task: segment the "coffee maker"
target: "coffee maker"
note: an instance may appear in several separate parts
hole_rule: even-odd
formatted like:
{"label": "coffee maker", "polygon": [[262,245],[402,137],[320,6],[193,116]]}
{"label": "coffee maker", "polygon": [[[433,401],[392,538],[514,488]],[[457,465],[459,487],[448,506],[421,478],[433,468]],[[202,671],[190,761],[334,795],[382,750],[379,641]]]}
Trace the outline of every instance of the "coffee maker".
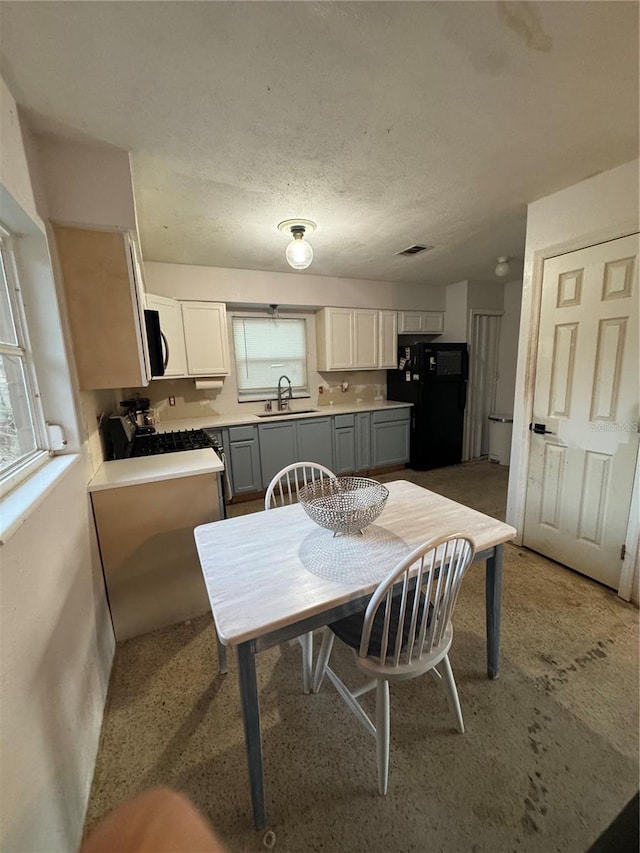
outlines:
{"label": "coffee maker", "polygon": [[120,404],[137,428],[142,431],[146,428],[150,428],[148,432],[154,432],[153,426],[154,420],[153,414],[150,408],[150,398],[137,397],[121,401]]}

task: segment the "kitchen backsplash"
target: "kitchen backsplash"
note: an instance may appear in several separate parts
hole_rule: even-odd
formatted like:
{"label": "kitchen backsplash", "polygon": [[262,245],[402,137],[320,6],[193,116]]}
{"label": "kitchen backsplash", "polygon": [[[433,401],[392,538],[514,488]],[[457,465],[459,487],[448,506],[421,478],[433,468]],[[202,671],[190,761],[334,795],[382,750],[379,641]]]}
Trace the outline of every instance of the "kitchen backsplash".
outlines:
{"label": "kitchen backsplash", "polygon": [[[136,395],[149,398],[151,407],[155,410],[160,421],[198,417],[214,414],[218,415],[258,413],[264,411],[264,402],[252,402],[238,403],[235,379],[232,375],[225,377],[222,390],[196,390],[194,379],[154,380],[147,388],[123,389],[121,400]],[[318,407],[357,402],[371,402],[386,398],[386,370],[373,371],[357,371],[321,373],[310,371],[310,397],[293,402],[293,408]],[[175,405],[169,405],[169,397],[175,398]],[[275,387],[271,396],[274,401],[277,393]]]}

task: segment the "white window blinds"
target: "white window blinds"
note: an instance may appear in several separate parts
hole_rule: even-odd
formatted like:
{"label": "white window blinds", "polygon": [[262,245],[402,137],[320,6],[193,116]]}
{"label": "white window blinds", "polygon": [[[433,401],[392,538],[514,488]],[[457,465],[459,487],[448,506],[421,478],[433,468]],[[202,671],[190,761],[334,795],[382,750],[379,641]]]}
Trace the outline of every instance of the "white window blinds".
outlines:
{"label": "white window blinds", "polygon": [[232,321],[238,393],[245,396],[273,392],[277,387],[279,378],[284,374],[290,379],[294,391],[307,391],[306,330],[305,319],[244,318],[235,316]]}

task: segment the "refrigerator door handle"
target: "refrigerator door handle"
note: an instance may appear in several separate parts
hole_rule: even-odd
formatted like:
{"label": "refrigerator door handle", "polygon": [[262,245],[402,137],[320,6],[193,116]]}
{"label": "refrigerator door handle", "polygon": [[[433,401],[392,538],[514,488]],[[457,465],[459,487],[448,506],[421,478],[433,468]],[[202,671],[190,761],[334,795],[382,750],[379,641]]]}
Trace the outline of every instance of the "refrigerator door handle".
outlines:
{"label": "refrigerator door handle", "polygon": [[463,381],[460,385],[460,392],[459,396],[460,402],[460,410],[464,410],[466,406],[467,394],[467,383]]}

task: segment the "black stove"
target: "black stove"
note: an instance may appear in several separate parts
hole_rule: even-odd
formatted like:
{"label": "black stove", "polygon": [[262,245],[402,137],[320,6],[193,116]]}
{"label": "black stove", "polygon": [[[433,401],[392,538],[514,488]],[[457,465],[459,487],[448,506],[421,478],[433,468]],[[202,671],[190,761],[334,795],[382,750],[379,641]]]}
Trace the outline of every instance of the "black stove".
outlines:
{"label": "black stove", "polygon": [[199,449],[213,448],[217,452],[222,449],[216,447],[217,441],[213,439],[203,429],[181,430],[158,433],[152,426],[136,426],[134,419],[128,414],[123,416],[115,415],[109,417],[104,425],[105,460],[109,460],[148,456]]}
{"label": "black stove", "polygon": [[134,436],[130,457],[148,456],[213,447],[212,442],[208,435],[202,429],[194,429],[190,430],[182,430],[163,433],[138,434]]}

